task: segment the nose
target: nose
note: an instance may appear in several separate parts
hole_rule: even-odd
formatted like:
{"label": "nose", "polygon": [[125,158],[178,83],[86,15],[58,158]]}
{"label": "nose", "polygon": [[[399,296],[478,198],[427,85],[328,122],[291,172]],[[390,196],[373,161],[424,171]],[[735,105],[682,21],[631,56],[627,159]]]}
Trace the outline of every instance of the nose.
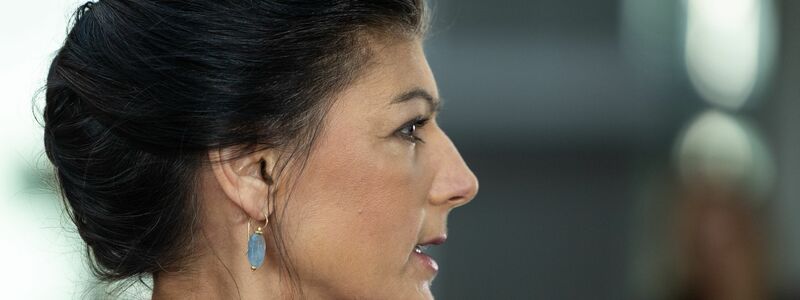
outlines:
{"label": "nose", "polygon": [[437,166],[437,171],[430,192],[429,198],[434,205],[447,205],[453,208],[467,204],[478,194],[479,183],[477,178],[467,165],[453,143],[446,135],[442,134],[443,141],[438,148],[437,155],[434,155]]}

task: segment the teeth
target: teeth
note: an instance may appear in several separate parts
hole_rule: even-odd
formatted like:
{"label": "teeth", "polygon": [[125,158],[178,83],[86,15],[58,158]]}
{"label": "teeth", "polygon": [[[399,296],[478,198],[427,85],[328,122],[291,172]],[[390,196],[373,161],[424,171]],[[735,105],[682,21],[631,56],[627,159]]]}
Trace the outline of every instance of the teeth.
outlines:
{"label": "teeth", "polygon": [[417,253],[422,253],[430,246],[428,245],[415,245],[414,251]]}

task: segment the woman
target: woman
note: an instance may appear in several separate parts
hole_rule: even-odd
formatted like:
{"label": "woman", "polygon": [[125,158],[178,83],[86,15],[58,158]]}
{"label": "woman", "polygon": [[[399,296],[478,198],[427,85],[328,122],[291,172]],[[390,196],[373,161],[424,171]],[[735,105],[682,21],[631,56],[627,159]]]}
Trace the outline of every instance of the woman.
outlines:
{"label": "woman", "polygon": [[80,6],[66,41],[54,59],[49,72],[44,113],[46,154],[55,166],[59,187],[82,239],[86,242],[96,276],[110,282],[153,275],[153,299],[307,298],[400,299],[432,298],[430,287],[439,267],[424,251],[427,246],[445,243],[447,213],[475,198],[479,184],[435,119],[440,103],[436,85],[422,50],[426,21],[423,0],[320,1],[316,0],[246,0],[138,1],[102,0]]}

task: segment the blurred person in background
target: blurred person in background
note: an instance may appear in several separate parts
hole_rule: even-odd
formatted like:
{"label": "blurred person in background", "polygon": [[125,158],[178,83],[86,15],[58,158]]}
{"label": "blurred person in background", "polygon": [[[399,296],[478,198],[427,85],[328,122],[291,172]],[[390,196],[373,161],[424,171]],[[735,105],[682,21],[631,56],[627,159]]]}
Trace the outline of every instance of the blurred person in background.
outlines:
{"label": "blurred person in background", "polygon": [[768,299],[763,231],[759,221],[746,192],[733,186],[722,184],[715,178],[696,177],[691,183],[687,183],[677,204],[674,224],[681,266],[683,283],[677,299],[736,300],[747,300]]}

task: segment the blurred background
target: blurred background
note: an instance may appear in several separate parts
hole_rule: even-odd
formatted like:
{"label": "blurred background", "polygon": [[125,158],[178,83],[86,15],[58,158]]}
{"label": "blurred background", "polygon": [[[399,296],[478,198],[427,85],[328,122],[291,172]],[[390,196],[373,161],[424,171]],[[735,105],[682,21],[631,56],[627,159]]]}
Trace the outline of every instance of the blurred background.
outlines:
{"label": "blurred background", "polygon": [[[442,267],[433,287],[439,299],[800,299],[800,124],[800,2],[785,0],[508,0],[502,1],[430,0],[435,11],[434,26],[425,48],[445,102],[440,122],[480,180],[480,192],[475,201],[451,214],[449,242],[432,251]],[[84,291],[94,284],[86,269],[83,246],[62,211],[61,204],[43,178],[50,176],[41,143],[41,127],[33,120],[48,65],[66,34],[69,15],[82,1],[32,0],[6,3],[7,12],[0,20],[0,73],[3,107],[0,111],[0,237],[0,299],[76,299],[87,295]]]}

